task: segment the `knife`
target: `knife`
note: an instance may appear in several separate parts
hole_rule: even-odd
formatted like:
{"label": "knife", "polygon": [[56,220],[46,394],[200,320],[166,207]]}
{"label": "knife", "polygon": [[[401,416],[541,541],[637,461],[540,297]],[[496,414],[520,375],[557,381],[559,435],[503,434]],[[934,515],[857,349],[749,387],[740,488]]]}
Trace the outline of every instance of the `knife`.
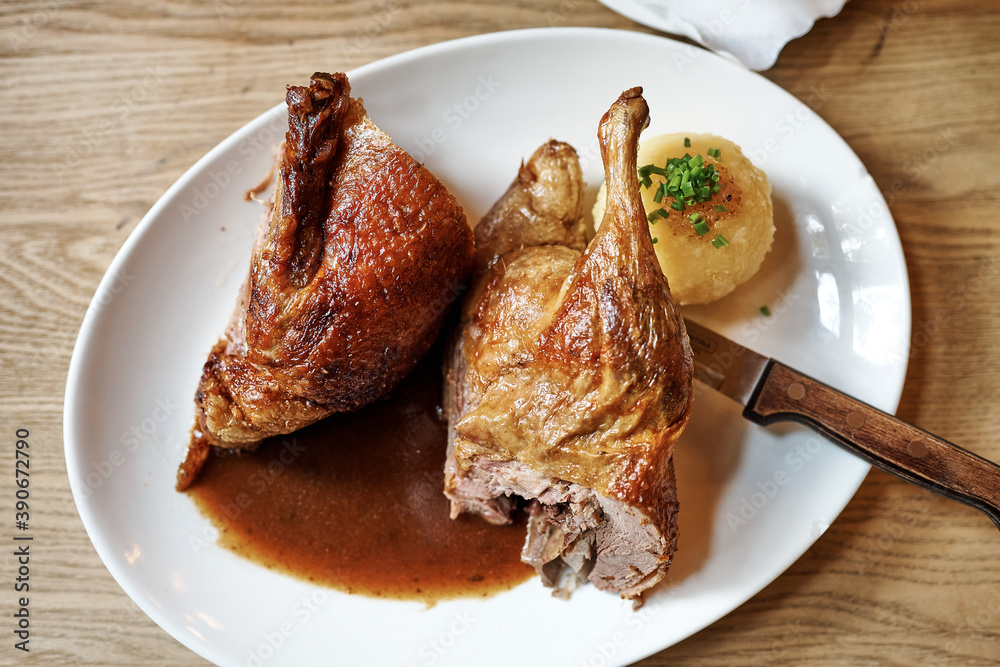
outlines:
{"label": "knife", "polygon": [[962,502],[983,512],[1000,528],[1000,466],[943,439],[847,395],[776,360],[766,357],[692,321],[685,319],[693,357],[695,378],[744,406],[743,417],[764,426],[781,421],[799,422],[828,437],[839,445],[888,473],[941,495]]}

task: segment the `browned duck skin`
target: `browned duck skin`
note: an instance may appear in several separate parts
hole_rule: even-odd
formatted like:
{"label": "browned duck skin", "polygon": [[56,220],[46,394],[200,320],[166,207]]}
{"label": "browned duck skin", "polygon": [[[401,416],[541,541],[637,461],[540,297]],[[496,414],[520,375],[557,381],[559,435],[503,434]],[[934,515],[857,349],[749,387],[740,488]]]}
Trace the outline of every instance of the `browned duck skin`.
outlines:
{"label": "browned duck skin", "polygon": [[[463,328],[449,360],[446,408],[451,432],[446,473],[446,493],[452,501],[452,513],[474,512],[496,523],[509,522],[515,496],[530,501],[529,535],[522,558],[536,566],[547,583],[555,584],[564,566],[587,576],[597,586],[633,599],[664,577],[676,545],[676,497],[672,455],[674,443],[688,421],[691,405],[692,362],[686,332],[655,256],[639,192],[636,165],[637,140],[649,114],[639,88],[624,92],[602,119],[599,132],[608,190],[608,205],[600,230],[581,255],[578,237],[567,243],[563,231],[575,228],[540,214],[541,228],[519,237],[524,215],[515,211],[509,233],[492,235],[513,237],[495,261],[480,254],[477,266],[489,268],[476,278],[463,306]],[[525,188],[522,173],[484,221],[492,231],[505,227],[504,214]],[[570,210],[564,203],[566,187],[551,188],[555,208]],[[529,160],[529,166],[551,149],[543,147]]]}
{"label": "browned duck skin", "polygon": [[454,301],[475,262],[473,235],[460,205],[440,181],[401,149],[367,117],[362,101],[352,98],[346,75],[315,73],[308,87],[288,87],[289,126],[280,160],[276,193],[252,255],[250,271],[230,326],[207,358],[196,396],[196,422],[188,459],[178,473],[178,488],[185,488],[195,480],[210,446],[252,450],[266,437],[295,431],[335,412],[355,410],[385,395],[411,370],[439,334],[448,304]]}

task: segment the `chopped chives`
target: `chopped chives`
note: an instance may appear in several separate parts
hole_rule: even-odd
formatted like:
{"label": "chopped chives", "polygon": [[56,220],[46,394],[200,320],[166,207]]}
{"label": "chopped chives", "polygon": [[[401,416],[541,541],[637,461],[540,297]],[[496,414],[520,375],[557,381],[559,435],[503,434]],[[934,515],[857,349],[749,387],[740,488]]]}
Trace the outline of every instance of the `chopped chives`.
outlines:
{"label": "chopped chives", "polygon": [[707,150],[707,154],[715,159],[719,159],[721,155],[721,150],[717,148],[710,148]]}
{"label": "chopped chives", "polygon": [[697,223],[703,220],[703,218],[700,213],[694,212],[696,213],[691,214],[689,217],[692,223]]}
{"label": "chopped chives", "polygon": [[701,220],[693,224],[694,229],[699,236],[703,236],[709,232],[709,227],[705,221]]}
{"label": "chopped chives", "polygon": [[719,248],[729,245],[728,240],[721,234],[717,234],[712,241],[713,246],[718,249]]}
{"label": "chopped chives", "polygon": [[728,210],[726,207],[720,204],[715,207],[715,211],[718,212],[727,212]]}
{"label": "chopped chives", "polygon": [[658,242],[658,237],[652,237],[652,243],[655,244]]}
{"label": "chopped chives", "polygon": [[761,314],[765,317],[770,317],[772,313],[769,307],[765,305],[761,306],[759,310]]}
{"label": "chopped chives", "polygon": [[661,217],[665,218],[669,216],[663,208],[659,208],[652,212],[647,215],[647,221],[651,224],[655,223],[657,218]]}
{"label": "chopped chives", "polygon": [[[650,175],[662,176],[663,181],[657,184],[653,199],[658,204],[670,198],[674,200],[670,205],[672,209],[683,211],[687,207],[710,201],[713,194],[717,194],[721,188],[719,184],[720,177],[714,164],[705,162],[705,158],[700,154],[693,156],[686,152],[682,158],[675,157],[667,159],[663,167],[651,163],[638,168],[638,174],[643,187],[649,188],[654,185]],[[719,152],[717,148],[710,154],[718,158]],[[690,141],[685,145],[690,146]]]}
{"label": "chopped chives", "polygon": [[690,139],[687,137],[685,137],[684,140],[684,147],[690,147],[691,145]]}

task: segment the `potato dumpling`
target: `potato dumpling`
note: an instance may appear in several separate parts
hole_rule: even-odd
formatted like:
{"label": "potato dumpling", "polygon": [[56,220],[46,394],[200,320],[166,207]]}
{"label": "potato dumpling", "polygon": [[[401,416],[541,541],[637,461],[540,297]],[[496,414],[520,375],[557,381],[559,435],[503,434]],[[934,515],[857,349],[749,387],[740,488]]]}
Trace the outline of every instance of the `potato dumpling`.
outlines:
{"label": "potato dumpling", "polygon": [[[680,304],[704,304],[723,297],[756,273],[772,244],[774,229],[770,185],[764,173],[748,160],[737,145],[717,135],[676,133],[642,139],[638,151],[638,167],[652,164],[662,169],[669,159],[700,155],[704,161],[702,170],[713,164],[718,176],[719,190],[706,201],[685,206],[683,212],[670,207],[676,200],[670,195],[657,202],[653,197],[667,178],[650,172],[648,186],[640,185],[645,211],[651,217],[650,230],[655,242],[654,247],[675,301]],[[593,211],[596,229],[600,224],[604,213],[606,190],[602,183]],[[685,146],[685,139],[689,139],[690,146]]]}

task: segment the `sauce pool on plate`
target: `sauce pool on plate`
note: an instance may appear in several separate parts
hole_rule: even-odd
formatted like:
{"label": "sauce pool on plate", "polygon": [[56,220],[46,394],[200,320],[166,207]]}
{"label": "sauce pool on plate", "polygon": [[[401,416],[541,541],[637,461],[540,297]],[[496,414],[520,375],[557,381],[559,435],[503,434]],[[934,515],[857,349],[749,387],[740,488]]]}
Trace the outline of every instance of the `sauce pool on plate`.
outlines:
{"label": "sauce pool on plate", "polygon": [[449,504],[442,492],[447,427],[439,414],[441,393],[440,350],[434,349],[388,398],[355,413],[337,415],[290,435],[269,439],[253,454],[213,451],[198,482],[188,492],[218,529],[220,545],[270,568],[351,593],[428,602],[457,597],[489,596],[516,586],[535,572],[519,560],[525,532],[523,521],[510,526],[493,526],[476,517],[449,518]]}

